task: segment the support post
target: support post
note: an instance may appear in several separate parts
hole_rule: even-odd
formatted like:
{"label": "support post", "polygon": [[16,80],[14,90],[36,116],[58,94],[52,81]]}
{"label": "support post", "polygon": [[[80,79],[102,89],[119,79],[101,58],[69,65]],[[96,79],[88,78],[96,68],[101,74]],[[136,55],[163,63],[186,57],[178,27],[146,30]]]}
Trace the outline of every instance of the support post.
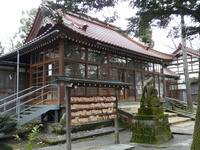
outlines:
{"label": "support post", "polygon": [[61,85],[58,85],[58,104],[60,108],[60,103],[61,99],[60,101],[61,97],[60,95],[61,91]]}
{"label": "support post", "polygon": [[116,103],[116,118],[114,119],[115,129],[115,140],[114,144],[119,144],[120,143],[119,140],[119,126],[118,113],[118,94],[117,89],[115,89]]}
{"label": "support post", "polygon": [[16,90],[16,95],[17,93],[16,97],[17,107],[16,106],[17,112],[17,117],[19,122],[20,118],[20,105],[19,92],[19,50],[17,50],[17,78],[16,76],[17,80],[16,87],[17,85]]}
{"label": "support post", "polygon": [[42,88],[42,95],[41,93],[42,97],[41,96],[42,99],[42,104],[44,104],[44,88]]}
{"label": "support post", "polygon": [[66,105],[66,150],[71,150],[71,92],[70,88],[66,87],[65,89]]}
{"label": "support post", "polygon": [[54,113],[54,123],[58,123],[58,110],[55,110]]}

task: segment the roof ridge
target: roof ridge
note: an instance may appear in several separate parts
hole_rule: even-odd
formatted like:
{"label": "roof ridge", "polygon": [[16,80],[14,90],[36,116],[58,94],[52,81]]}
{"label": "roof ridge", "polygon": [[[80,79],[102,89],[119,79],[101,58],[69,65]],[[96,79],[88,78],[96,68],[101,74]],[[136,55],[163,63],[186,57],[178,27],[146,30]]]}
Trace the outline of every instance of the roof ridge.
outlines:
{"label": "roof ridge", "polygon": [[91,17],[87,15],[83,14],[85,15],[81,14],[80,14],[69,12],[65,13],[69,15],[70,15],[79,19],[84,20],[89,22],[100,26],[105,27],[112,30],[120,29],[120,27],[118,27],[112,24],[108,23],[105,22],[100,20],[97,18]]}
{"label": "roof ridge", "polygon": [[[190,48],[186,46],[186,51],[189,52],[193,53],[194,54],[199,55],[200,53],[199,51],[192,48]],[[171,54],[174,54],[178,52],[178,51],[182,49],[182,47],[183,47],[181,43],[179,43],[179,45],[177,49]]]}

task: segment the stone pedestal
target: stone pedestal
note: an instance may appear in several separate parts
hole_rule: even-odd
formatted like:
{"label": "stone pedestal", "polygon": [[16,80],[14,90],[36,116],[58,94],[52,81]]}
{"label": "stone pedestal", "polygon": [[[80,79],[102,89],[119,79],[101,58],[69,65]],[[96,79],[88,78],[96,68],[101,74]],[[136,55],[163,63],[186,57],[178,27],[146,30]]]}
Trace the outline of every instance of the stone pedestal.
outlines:
{"label": "stone pedestal", "polygon": [[131,142],[140,143],[159,144],[170,140],[174,137],[173,136],[170,129],[168,119],[168,115],[164,114],[163,111],[163,110],[159,103],[160,103],[158,98],[157,97],[153,97],[148,95],[147,97],[141,99],[141,106],[138,110],[138,115],[134,116],[133,119],[133,131],[131,141],[130,139]]}

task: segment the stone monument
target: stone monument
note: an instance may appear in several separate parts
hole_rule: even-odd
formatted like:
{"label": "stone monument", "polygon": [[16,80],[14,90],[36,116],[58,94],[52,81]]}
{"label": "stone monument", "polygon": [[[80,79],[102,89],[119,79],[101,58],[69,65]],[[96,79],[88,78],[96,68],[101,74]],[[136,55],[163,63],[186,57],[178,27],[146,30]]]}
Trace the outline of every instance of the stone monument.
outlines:
{"label": "stone monument", "polygon": [[138,110],[138,115],[134,116],[133,119],[133,128],[131,142],[140,143],[158,144],[171,140],[173,137],[172,132],[171,132],[168,120],[168,115],[164,113],[162,107],[161,107],[159,98],[157,96],[157,91],[158,90],[153,87],[153,81],[154,81],[153,77],[150,77],[145,85],[142,90],[142,97],[140,103],[140,107]]}

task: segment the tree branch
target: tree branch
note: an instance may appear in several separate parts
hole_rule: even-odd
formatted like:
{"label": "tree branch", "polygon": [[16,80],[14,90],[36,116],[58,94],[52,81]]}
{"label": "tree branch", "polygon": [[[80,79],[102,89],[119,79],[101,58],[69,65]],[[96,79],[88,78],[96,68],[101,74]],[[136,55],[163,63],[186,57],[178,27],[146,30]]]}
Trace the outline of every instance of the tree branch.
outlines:
{"label": "tree branch", "polygon": [[183,5],[174,4],[175,7],[184,11],[188,12],[189,13],[186,13],[191,15],[200,22],[200,15],[197,11],[196,13],[196,10],[193,10],[183,6]]}

